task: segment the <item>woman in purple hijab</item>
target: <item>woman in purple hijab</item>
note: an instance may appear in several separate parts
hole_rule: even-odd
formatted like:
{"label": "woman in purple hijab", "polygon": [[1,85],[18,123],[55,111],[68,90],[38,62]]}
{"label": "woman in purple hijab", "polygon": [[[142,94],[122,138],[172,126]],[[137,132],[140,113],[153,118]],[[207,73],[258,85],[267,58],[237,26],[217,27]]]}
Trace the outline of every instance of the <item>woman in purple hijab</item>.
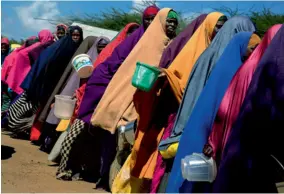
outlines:
{"label": "woman in purple hijab", "polygon": [[[79,139],[83,136],[87,139],[91,139],[87,129],[90,127],[90,119],[94,110],[96,107],[113,76],[131,51],[143,35],[147,28],[160,9],[155,6],[149,6],[143,13],[143,24],[114,49],[110,57],[96,67],[93,72],[87,83],[85,93],[82,102],[80,106],[78,118],[75,120],[62,144],[61,161],[57,173],[57,179],[66,180],[71,180],[75,172],[70,164],[72,159],[71,152],[73,153],[77,148],[79,144],[87,144],[86,140],[78,143]],[[96,148],[93,152],[99,161],[98,168],[99,173],[96,178],[96,183],[97,187],[108,187],[108,178],[110,166],[116,153],[116,136],[106,132],[105,130],[98,129],[95,138]]]}
{"label": "woman in purple hijab", "polygon": [[[213,192],[217,193],[277,193],[276,182],[283,181],[283,166],[284,162],[283,145],[284,129],[283,131],[284,121],[284,26],[282,26],[273,39],[264,54],[254,74],[237,120],[232,129],[231,134],[226,145],[216,179],[214,183]],[[276,180],[275,172],[280,169],[281,175],[281,180]]]}
{"label": "woman in purple hijab", "polygon": [[82,102],[80,106],[78,118],[86,123],[90,123],[90,119],[96,107],[104,93],[107,87],[113,76],[131,51],[142,36],[147,28],[148,27],[159,10],[156,6],[151,6],[146,8],[143,14],[143,24],[133,33],[123,41],[120,45],[116,47],[111,56],[105,61],[99,65],[97,67],[93,72],[92,76],[88,80],[84,96]]}

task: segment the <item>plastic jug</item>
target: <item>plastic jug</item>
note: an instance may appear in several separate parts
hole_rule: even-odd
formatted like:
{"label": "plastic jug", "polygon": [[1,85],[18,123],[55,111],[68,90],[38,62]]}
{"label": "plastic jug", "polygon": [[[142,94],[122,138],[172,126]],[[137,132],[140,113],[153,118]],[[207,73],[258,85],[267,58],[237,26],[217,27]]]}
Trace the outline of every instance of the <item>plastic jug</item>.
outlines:
{"label": "plastic jug", "polygon": [[55,95],[55,99],[54,112],[55,116],[61,119],[70,119],[72,117],[74,110],[76,102],[76,99],[72,99],[72,97],[71,96],[59,95]]}
{"label": "plastic jug", "polygon": [[150,91],[157,79],[160,73],[160,71],[158,68],[145,64],[138,62],[137,61],[135,72],[132,79],[132,85],[137,88],[147,92]]}
{"label": "plastic jug", "polygon": [[181,166],[182,174],[183,178],[189,180],[187,181],[202,182],[212,182],[215,180],[217,173],[217,169],[215,161],[211,158],[206,157],[204,154],[194,153],[191,155],[187,156],[181,160]]}

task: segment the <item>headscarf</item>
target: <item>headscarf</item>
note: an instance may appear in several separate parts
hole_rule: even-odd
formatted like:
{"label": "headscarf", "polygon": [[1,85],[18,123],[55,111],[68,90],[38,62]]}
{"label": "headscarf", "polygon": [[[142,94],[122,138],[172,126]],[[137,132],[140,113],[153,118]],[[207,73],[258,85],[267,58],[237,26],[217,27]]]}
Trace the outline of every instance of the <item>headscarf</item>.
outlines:
{"label": "headscarf", "polygon": [[148,16],[155,15],[157,15],[160,10],[156,5],[153,5],[149,6],[144,10],[143,15],[143,19]]}
{"label": "headscarf", "polygon": [[110,40],[109,38],[104,36],[99,36],[101,37],[98,37],[92,46],[89,50],[87,54],[89,55],[93,63],[95,62],[99,54],[97,51],[98,46],[101,44],[105,44],[105,45],[109,44]]}
{"label": "headscarf", "polygon": [[61,77],[49,98],[42,111],[38,119],[40,121],[45,121],[49,111],[49,115],[47,121],[51,124],[57,124],[60,120],[54,115],[53,110],[53,107],[51,111],[50,110],[50,106],[54,100],[55,95],[61,92],[61,94],[65,95],[72,96],[77,88],[78,88],[80,81],[80,79],[76,71],[73,69],[72,60],[76,55],[87,53],[90,49],[97,38],[93,36],[89,36],[84,39],[84,40],[73,55],[64,71],[64,72]]}
{"label": "headscarf", "polygon": [[[144,33],[146,28],[142,24],[138,29],[129,36],[115,48],[110,56],[103,62],[98,65],[94,70],[86,85],[85,93],[79,108],[78,118],[82,120],[87,123],[89,123],[93,112],[104,93],[110,81],[120,66],[127,57]],[[144,13],[142,19],[144,19],[145,15]]]}
{"label": "headscarf", "polygon": [[174,11],[170,11],[167,16],[168,19],[177,19],[178,21],[178,14]]}
{"label": "headscarf", "polygon": [[2,38],[1,39],[1,44],[4,44],[9,45],[10,43],[9,44],[9,39],[5,37],[4,37]]}
{"label": "headscarf", "polygon": [[[283,90],[284,82],[283,72],[284,68],[284,26],[282,26],[272,40],[268,47],[265,51],[254,73],[239,114],[234,124],[223,153],[221,163],[219,167],[216,179],[215,179],[212,192],[221,193],[277,193],[275,181],[275,166],[279,167],[279,162],[283,164],[284,159],[283,154],[283,142],[284,100]],[[283,167],[280,167],[281,173],[283,172]]]}
{"label": "headscarf", "polygon": [[166,35],[166,19],[168,14],[171,9],[165,8],[159,11],[159,12],[137,45],[118,70],[112,79],[106,90],[103,97],[95,110],[91,121],[94,126],[100,127],[111,132],[114,135],[117,126],[125,124],[130,121],[135,120],[137,116],[134,106],[133,101],[133,96],[136,90],[136,88],[131,85],[131,80],[136,66],[136,62],[140,62],[148,64],[154,66],[158,66],[162,55],[163,50],[168,46],[170,39]]}
{"label": "headscarf", "polygon": [[211,42],[211,37],[213,33],[215,26],[218,20],[224,14],[217,12],[213,12],[208,14],[206,18],[183,48],[169,67],[169,68],[164,70],[174,93],[179,102],[181,101],[186,83],[191,72],[192,67],[204,50],[208,47]]}
{"label": "headscarf", "polygon": [[14,65],[12,66],[10,71],[8,75],[6,75],[6,77],[5,81],[8,85],[15,93],[20,94],[24,91],[23,90],[20,86],[23,81],[30,70],[31,69],[31,65],[35,62],[38,57],[43,50],[53,43],[53,37],[52,33],[48,30],[43,30],[38,33],[39,40],[40,41],[24,49],[19,52],[15,59]]}
{"label": "headscarf", "polygon": [[240,32],[234,36],[224,51],[222,55],[216,64],[203,90],[198,99],[190,117],[187,123],[180,141],[178,150],[174,160],[174,162],[169,180],[169,183],[167,187],[167,192],[186,192],[190,193],[195,192],[204,192],[193,190],[195,185],[191,186],[192,182],[185,182],[180,169],[181,163],[181,159],[188,155],[195,153],[201,153],[212,128],[217,111],[227,88],[231,80],[235,73],[242,64],[242,57],[246,54],[247,48],[252,32]]}
{"label": "headscarf", "polygon": [[179,53],[183,48],[188,41],[193,35],[194,33],[206,18],[207,14],[202,14],[194,20],[173,40],[163,53],[160,63],[159,67],[167,68],[172,62]]}
{"label": "headscarf", "polygon": [[243,31],[254,32],[255,30],[254,24],[252,22],[248,17],[242,16],[235,16],[227,21],[215,37],[211,44],[202,54],[194,65],[194,66],[189,77],[182,101],[178,111],[175,123],[170,137],[160,143],[159,150],[162,151],[161,154],[167,157],[173,157],[177,149],[178,143],[184,129],[186,123],[191,114],[191,112],[209,76],[211,71],[222,54],[227,45],[235,34]]}
{"label": "headscarf", "polygon": [[6,57],[9,53],[9,39],[5,37],[4,36],[1,40],[1,45],[4,44],[6,44],[8,46],[6,54],[5,52],[3,55],[1,51],[1,64],[2,65]]}
{"label": "headscarf", "polygon": [[[137,158],[136,165],[135,163],[134,171],[142,167],[147,168],[147,165],[156,167],[156,169],[162,167],[158,164],[159,163],[155,164],[158,153],[158,145],[164,132],[164,126],[165,128],[168,117],[172,111],[178,111],[178,103],[169,86],[164,78],[160,78],[155,84],[151,91],[147,92],[144,92],[138,89],[134,95],[133,100],[138,116],[139,120],[136,131],[136,137],[134,145],[132,150],[136,152]],[[153,177],[151,192],[156,192],[157,187],[159,182],[159,178],[157,178],[156,172]],[[204,22],[212,22],[212,25],[206,25],[212,28],[210,29],[204,29],[201,31],[209,31],[213,32],[214,27],[219,17],[217,16],[215,18],[209,21]],[[207,39],[208,37],[196,36],[196,33],[201,32],[200,27],[204,24],[201,24],[199,28],[196,28],[196,31],[190,31],[195,34],[187,41],[190,42],[193,37],[198,37],[200,41],[202,39]],[[208,35],[211,40],[211,33],[207,33],[209,34],[204,34],[204,36]],[[145,141],[149,142],[145,145],[142,143]],[[160,170],[161,177],[164,171]],[[193,25],[197,24],[193,20]],[[188,44],[187,42],[184,42],[183,45]],[[215,15],[213,14],[212,13],[211,17]],[[168,87],[163,86],[166,84]],[[193,47],[198,45],[192,45]],[[181,52],[185,52],[182,49]],[[177,52],[178,56],[176,57],[180,56]],[[156,185],[154,189],[154,184]],[[195,50],[196,48],[191,49]],[[220,15],[222,14],[215,14]],[[175,63],[171,64],[174,65]]]}
{"label": "headscarf", "polygon": [[[123,41],[127,38],[127,34],[130,28],[131,28],[134,26],[138,26],[138,24],[134,23],[128,23],[124,28],[111,43],[106,46],[101,52],[93,64],[94,68],[95,68],[100,64],[105,61],[108,57],[112,55],[112,53],[117,46]],[[86,83],[84,83],[76,92],[76,96],[77,100],[75,109],[74,113],[74,117],[77,117],[80,105],[85,92],[86,87]]]}
{"label": "headscarf", "polygon": [[[263,39],[257,48],[253,52],[251,55],[241,67],[235,75],[232,80],[229,87],[226,92],[221,103],[217,114],[215,120],[209,140],[208,140],[213,149],[213,157],[218,161],[220,160],[225,145],[229,136],[232,126],[236,119],[238,115],[243,101],[255,70],[261,58],[272,40],[274,36],[282,26],[281,24],[277,24],[270,28],[266,33]],[[250,43],[254,41],[250,41]]]}
{"label": "headscarf", "polygon": [[55,41],[59,40],[59,38],[57,36],[57,31],[60,29],[64,30],[66,36],[68,32],[68,28],[69,29],[67,25],[60,23],[62,24],[58,24],[56,27],[56,32],[54,33]]}
{"label": "headscarf", "polygon": [[9,75],[11,68],[14,64],[16,56],[17,56],[20,51],[26,48],[27,48],[27,43],[26,45],[27,40],[32,40],[38,38],[35,36],[31,36],[33,37],[28,38],[25,42],[21,47],[17,49],[5,58],[1,71],[1,82],[2,80],[5,84],[8,75]]}
{"label": "headscarf", "polygon": [[93,64],[95,68],[96,67],[101,63],[107,59],[112,53],[115,48],[123,41],[127,38],[127,33],[131,27],[132,28],[134,26],[140,26],[136,23],[130,23],[126,25],[121,32],[117,35],[115,39],[108,44],[101,52]]}
{"label": "headscarf", "polygon": [[[27,98],[36,104],[40,102],[41,104],[45,104],[47,101],[63,73],[68,63],[79,46],[83,39],[83,34],[82,30],[79,26],[75,26],[71,28],[71,34],[61,39],[46,49],[41,54],[38,59],[35,63],[27,76],[21,86],[25,91],[26,89]],[[78,30],[81,36],[79,42],[75,43],[72,39],[71,35],[74,30]]]}

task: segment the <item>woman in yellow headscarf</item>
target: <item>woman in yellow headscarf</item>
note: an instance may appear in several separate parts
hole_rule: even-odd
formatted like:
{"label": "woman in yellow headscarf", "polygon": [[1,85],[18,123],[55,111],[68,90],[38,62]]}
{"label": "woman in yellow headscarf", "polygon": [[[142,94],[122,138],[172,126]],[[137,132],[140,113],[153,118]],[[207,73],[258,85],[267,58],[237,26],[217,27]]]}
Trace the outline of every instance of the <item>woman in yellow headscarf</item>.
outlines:
{"label": "woman in yellow headscarf", "polygon": [[[119,120],[126,110],[131,106],[135,114],[132,118],[136,119],[136,113],[132,102],[134,94],[136,90],[131,84],[131,79],[134,72],[137,61],[158,67],[162,53],[175,35],[175,31],[178,23],[177,14],[169,8],[161,9],[145,33],[113,78],[104,96],[105,100],[104,102],[100,102],[101,107],[95,111],[94,117],[104,109],[104,114],[100,115],[100,119],[97,120],[98,124],[105,123],[105,118],[114,116],[107,114],[114,112],[119,114],[118,120],[114,121],[115,119],[109,120],[115,129]],[[146,182],[134,179],[130,179],[130,177],[125,177],[122,175],[121,180],[116,181],[116,184],[112,186],[117,188],[120,192],[141,192],[145,190],[140,186],[145,186]],[[105,128],[103,124],[99,126],[108,130],[112,128]],[[113,105],[109,107],[107,103],[113,103]],[[105,117],[102,121],[101,116]],[[114,133],[114,130],[110,131]]]}
{"label": "woman in yellow headscarf", "polygon": [[166,22],[166,18],[171,9],[162,9],[148,28],[146,32],[129,55],[113,77],[97,107],[91,119],[91,123],[95,126],[110,131],[113,135],[117,127],[131,121],[136,119],[137,115],[132,101],[136,88],[131,85],[131,81],[136,65],[137,61],[154,66],[158,66],[162,53],[174,36],[169,34],[174,33],[177,26],[177,17],[176,20],[176,25],[174,28],[170,26],[166,27],[170,23]]}
{"label": "woman in yellow headscarf", "polygon": [[[166,123],[170,112],[178,110],[179,103],[176,101],[175,96],[172,95],[172,91],[165,79],[160,79],[155,85],[153,89],[149,92],[137,91],[134,96],[134,105],[139,116],[135,142],[132,152],[115,181],[112,188],[112,192],[132,192],[132,190],[124,190],[127,186],[127,181],[121,181],[123,176],[127,175],[127,169],[131,174],[129,184],[137,183],[144,180],[144,192],[149,192],[150,188],[151,180],[153,178],[158,154],[157,148],[163,134],[165,123]],[[188,77],[190,73],[191,68],[202,52],[207,48],[214,36],[214,29],[219,19],[223,14],[214,11],[213,13],[209,14],[177,56],[166,72],[169,72],[170,76],[180,75],[183,73],[182,77],[176,77],[176,79],[180,78],[180,81],[186,83]],[[167,87],[164,89],[165,85],[166,83]],[[148,183],[147,187],[145,183]]]}

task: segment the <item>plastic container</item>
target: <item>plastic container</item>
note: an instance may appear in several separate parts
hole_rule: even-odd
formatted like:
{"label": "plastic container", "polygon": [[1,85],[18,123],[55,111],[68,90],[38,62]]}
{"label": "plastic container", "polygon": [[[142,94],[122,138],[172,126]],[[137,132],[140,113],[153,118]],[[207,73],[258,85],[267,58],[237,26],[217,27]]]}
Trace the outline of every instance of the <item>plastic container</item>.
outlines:
{"label": "plastic container", "polygon": [[211,158],[206,157],[204,154],[193,153],[192,155],[188,156],[181,160],[181,166],[182,174],[183,178],[189,180],[187,181],[202,182],[208,182],[212,183],[215,179],[217,174],[217,169],[215,161]]}
{"label": "plastic container", "polygon": [[81,54],[76,56],[75,56],[72,61],[73,68],[75,69],[78,74],[80,78],[86,78],[90,77],[93,71],[93,65],[89,55],[85,54]]}
{"label": "plastic container", "polygon": [[158,68],[145,64],[138,62],[137,61],[135,72],[132,79],[132,85],[137,88],[139,89],[147,92],[150,91],[157,79],[160,73],[160,71]]}
{"label": "plastic container", "polygon": [[61,119],[70,119],[72,117],[74,110],[76,102],[76,99],[72,99],[72,97],[71,96],[59,95],[55,95],[55,99],[54,112],[55,116]]}

